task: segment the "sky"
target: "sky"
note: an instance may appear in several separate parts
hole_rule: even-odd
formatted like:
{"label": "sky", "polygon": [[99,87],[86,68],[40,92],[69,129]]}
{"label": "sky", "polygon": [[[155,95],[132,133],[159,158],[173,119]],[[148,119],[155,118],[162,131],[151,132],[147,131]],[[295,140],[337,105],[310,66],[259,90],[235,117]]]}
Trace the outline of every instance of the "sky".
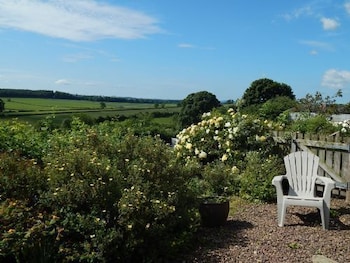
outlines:
{"label": "sky", "polygon": [[51,90],[83,95],[168,99],[180,100],[195,92],[208,91],[222,101],[239,99],[255,80],[266,78],[289,85],[298,99],[320,91],[323,96],[333,96],[340,88],[344,96],[336,102],[350,103],[350,0],[151,0],[0,0],[0,88],[14,89]]}

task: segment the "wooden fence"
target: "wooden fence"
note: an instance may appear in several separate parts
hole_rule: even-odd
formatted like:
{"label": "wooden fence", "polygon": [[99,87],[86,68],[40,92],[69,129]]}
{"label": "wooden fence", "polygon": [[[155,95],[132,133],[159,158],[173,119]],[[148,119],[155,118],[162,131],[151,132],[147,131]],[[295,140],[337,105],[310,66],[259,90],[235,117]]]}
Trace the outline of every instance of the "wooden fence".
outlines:
{"label": "wooden fence", "polygon": [[286,147],[290,146],[290,152],[294,152],[300,150],[309,151],[320,157],[320,162],[319,175],[330,177],[335,180],[338,191],[345,191],[346,198],[350,203],[350,137],[341,137],[338,132],[331,135],[304,134],[298,133],[292,133],[275,132],[275,139]]}

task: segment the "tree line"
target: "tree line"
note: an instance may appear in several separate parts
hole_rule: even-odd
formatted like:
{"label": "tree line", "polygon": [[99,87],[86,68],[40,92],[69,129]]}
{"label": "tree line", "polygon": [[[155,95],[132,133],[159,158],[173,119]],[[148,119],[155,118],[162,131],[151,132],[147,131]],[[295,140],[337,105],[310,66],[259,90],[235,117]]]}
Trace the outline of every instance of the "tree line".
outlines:
{"label": "tree line", "polygon": [[[234,101],[227,101],[226,103],[236,110],[246,114],[250,114],[257,115],[266,119],[274,120],[278,118],[284,118],[289,115],[288,112],[293,112],[314,113],[326,116],[334,114],[346,114],[350,113],[350,103],[344,104],[337,104],[336,99],[342,97],[342,91],[338,90],[334,96],[324,96],[318,91],[314,94],[306,94],[305,98],[298,99],[297,100],[291,87],[284,83],[280,83],[270,79],[264,78],[253,81],[245,91],[242,97]],[[190,94],[180,103],[181,109],[179,115],[179,127],[183,128],[200,121],[203,113],[210,112],[213,108],[220,109],[222,104],[215,95],[206,91],[195,92]]]}
{"label": "tree line", "polygon": [[124,97],[104,96],[88,95],[84,95],[72,94],[64,92],[47,90],[38,90],[16,89],[0,89],[0,97],[2,98],[6,97],[7,98],[33,98],[56,99],[82,100],[105,102],[115,102],[136,103],[140,103],[161,104],[166,103],[177,104],[181,101],[177,100],[172,100],[152,99],[140,98]]}

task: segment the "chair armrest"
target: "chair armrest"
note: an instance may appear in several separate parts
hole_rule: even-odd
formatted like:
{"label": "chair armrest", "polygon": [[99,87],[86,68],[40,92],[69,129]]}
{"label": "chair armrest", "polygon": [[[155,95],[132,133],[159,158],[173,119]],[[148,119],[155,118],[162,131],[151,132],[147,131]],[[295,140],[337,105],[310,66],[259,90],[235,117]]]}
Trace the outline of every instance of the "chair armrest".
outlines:
{"label": "chair armrest", "polygon": [[318,180],[324,183],[324,188],[323,196],[326,200],[327,197],[327,201],[328,203],[330,202],[331,192],[334,187],[335,189],[335,181],[330,178],[322,176],[317,176],[317,180]]}
{"label": "chair armrest", "polygon": [[281,175],[279,176],[275,176],[272,181],[272,184],[276,187],[277,197],[277,201],[278,203],[281,199],[282,201],[283,193],[283,188],[282,183],[284,179],[288,179],[287,178],[285,175]]}
{"label": "chair armrest", "polygon": [[287,179],[288,178],[284,175],[278,175],[280,176],[275,176],[272,181],[272,184],[276,186],[276,187],[281,184],[282,184],[283,179]]}
{"label": "chair armrest", "polygon": [[332,183],[335,187],[335,181],[332,179],[328,177],[322,176],[317,176],[317,179],[323,182],[323,183],[332,185]]}

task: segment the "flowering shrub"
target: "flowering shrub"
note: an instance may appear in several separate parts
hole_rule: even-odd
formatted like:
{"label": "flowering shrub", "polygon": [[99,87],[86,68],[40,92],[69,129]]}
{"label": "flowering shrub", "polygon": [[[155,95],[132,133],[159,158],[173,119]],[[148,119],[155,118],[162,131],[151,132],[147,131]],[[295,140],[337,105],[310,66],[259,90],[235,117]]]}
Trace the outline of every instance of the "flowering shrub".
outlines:
{"label": "flowering shrub", "polygon": [[[17,262],[29,262],[33,259],[40,261],[67,262],[154,262],[173,257],[185,248],[190,248],[190,240],[199,223],[194,194],[187,186],[190,169],[178,162],[172,149],[158,138],[148,137],[139,137],[114,123],[106,123],[96,126],[88,126],[76,119],[71,122],[71,130],[59,131],[44,131],[47,139],[45,144],[37,144],[35,152],[40,159],[40,163],[33,159],[29,151],[21,151],[19,141],[8,140],[14,153],[18,152],[22,155],[6,154],[1,155],[0,171],[0,261]],[[0,142],[6,144],[6,133],[1,133]],[[19,131],[20,137],[24,136],[24,126]],[[42,134],[36,134],[33,138],[41,138]],[[13,131],[10,135],[16,137],[17,133]]]}
{"label": "flowering shrub", "polygon": [[203,114],[202,121],[183,130],[177,135],[178,142],[175,146],[175,151],[178,158],[188,164],[198,163],[202,166],[201,171],[191,183],[198,194],[230,195],[240,193],[240,189],[241,179],[247,165],[245,160],[247,155],[251,152],[258,152],[260,158],[265,158],[278,153],[278,148],[270,132],[276,126],[272,122],[235,112],[230,108],[225,115],[216,112]]}
{"label": "flowering shrub", "polygon": [[233,166],[245,157],[246,153],[250,151],[259,151],[267,155],[272,154],[275,145],[270,131],[274,124],[271,122],[261,120],[252,116],[236,113],[230,108],[226,114],[213,114],[209,113],[203,114],[203,120],[197,124],[194,124],[183,130],[177,135],[178,141],[174,149],[177,153],[177,157],[184,160],[196,160],[202,163],[206,163],[215,160],[220,160]]}
{"label": "flowering shrub", "polygon": [[336,126],[341,134],[341,135],[345,136],[350,135],[350,120],[345,120],[340,122],[336,122],[335,121],[334,126]]}
{"label": "flowering shrub", "polygon": [[47,133],[43,132],[39,133],[33,126],[19,121],[15,119],[10,121],[1,121],[0,126],[0,150],[10,152],[17,151],[22,155],[40,160],[40,159],[45,151],[47,144]]}

